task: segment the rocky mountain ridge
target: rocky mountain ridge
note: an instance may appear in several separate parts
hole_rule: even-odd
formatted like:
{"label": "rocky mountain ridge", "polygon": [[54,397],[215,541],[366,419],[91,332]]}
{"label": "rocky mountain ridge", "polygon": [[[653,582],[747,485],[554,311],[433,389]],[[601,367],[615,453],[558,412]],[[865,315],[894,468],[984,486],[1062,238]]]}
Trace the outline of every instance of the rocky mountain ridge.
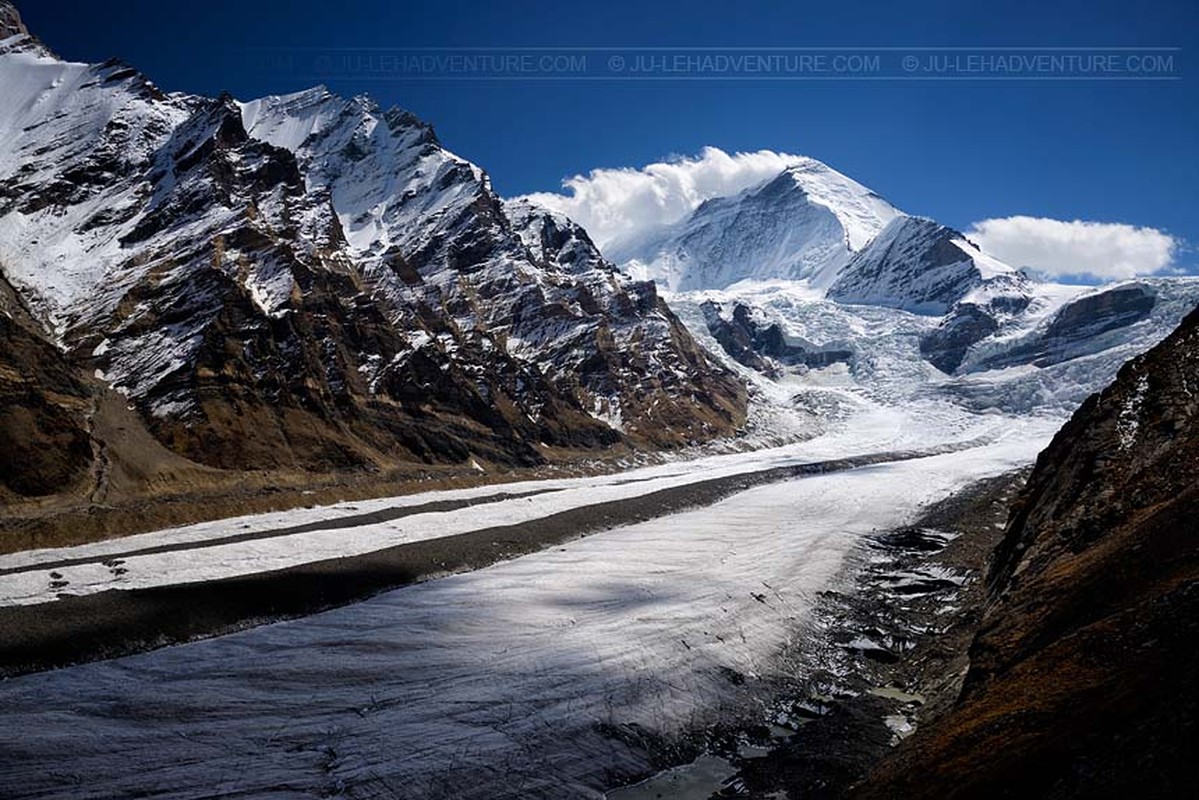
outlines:
{"label": "rocky mountain ridge", "polygon": [[[115,61],[97,65],[66,63],[25,33],[11,4],[3,3],[5,25],[14,33],[0,43],[0,75],[9,96],[0,117],[0,264],[9,294],[28,312],[20,329],[55,347],[85,393],[121,392],[159,442],[201,465],[226,469],[376,470],[397,463],[464,463],[473,458],[507,466],[542,464],[558,450],[591,450],[623,443],[646,447],[675,447],[735,433],[744,418],[745,389],[696,345],[651,285],[628,280],[600,256],[585,234],[529,209],[505,208],[480,169],[443,149],[428,125],[400,110],[383,111],[366,98],[343,100],[322,89],[250,102],[165,93],[131,67]],[[18,365],[18,382],[37,385],[41,377]],[[50,418],[30,421],[33,430],[58,425]],[[8,436],[17,440],[28,431],[18,425]],[[14,498],[30,489],[7,484]],[[549,246],[524,244],[540,236]]]}
{"label": "rocky mountain ridge", "polygon": [[838,273],[836,281],[828,290],[827,297],[841,303],[884,306],[932,316],[943,316],[958,303],[981,290],[987,294],[1028,292],[1030,281],[1022,274],[983,253],[960,233],[926,218],[905,216],[894,219]]}

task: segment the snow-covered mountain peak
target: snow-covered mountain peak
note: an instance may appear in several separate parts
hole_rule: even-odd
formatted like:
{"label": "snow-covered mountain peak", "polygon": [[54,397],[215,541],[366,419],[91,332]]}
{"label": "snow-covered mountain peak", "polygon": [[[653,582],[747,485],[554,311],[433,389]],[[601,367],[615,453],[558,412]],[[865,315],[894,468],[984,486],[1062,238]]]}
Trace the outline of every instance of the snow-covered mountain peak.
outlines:
{"label": "snow-covered mountain peak", "polygon": [[[402,140],[419,140],[423,144],[437,144],[431,127],[409,112],[396,108],[383,112],[377,102],[367,95],[358,95],[348,99],[335,94],[322,84],[296,93],[269,96],[241,104],[244,125],[255,137],[301,155],[305,149],[315,147],[321,139],[342,132],[358,138],[360,145],[373,136],[375,128],[381,126]],[[357,154],[352,145],[345,155],[353,159]]]}
{"label": "snow-covered mountain peak", "polygon": [[[349,243],[360,256],[381,257],[398,249],[419,265],[430,260],[446,240],[447,230],[464,216],[478,210],[477,203],[491,192],[484,171],[440,147],[430,127],[409,113],[395,109],[383,113],[372,99],[360,97],[346,100],[320,87],[301,93],[263,98],[242,105],[242,119],[251,136],[292,152],[303,167],[309,186],[328,189]],[[489,198],[494,214],[498,218],[498,199]]]}
{"label": "snow-covered mountain peak", "polygon": [[0,253],[8,277],[27,290],[40,315],[59,331],[82,312],[103,312],[111,298],[105,276],[112,267],[132,255],[122,251],[120,240],[138,225],[142,205],[153,192],[140,178],[155,164],[156,152],[169,141],[172,131],[193,113],[193,98],[163,95],[149,80],[127,65],[113,61],[92,65],[64,62],[39,46],[0,49],[0,83],[5,89],[0,111]]}
{"label": "snow-covered mountain peak", "polygon": [[65,359],[121,391],[179,452],[217,466],[298,462],[341,466],[404,459],[463,460],[472,452],[503,463],[541,463],[541,446],[597,447],[628,437],[658,444],[680,444],[730,434],[744,420],[744,386],[702,352],[653,289],[620,275],[576,224],[532,209],[505,208],[482,169],[440,147],[430,125],[399,109],[384,111],[370,97],[341,98],[323,87],[249,102],[164,93],[126,63],[72,64],[56,58],[23,33],[0,47],[0,286],[11,286]]}
{"label": "snow-covered mountain peak", "polygon": [[770,178],[730,196],[712,198],[700,204],[687,218],[634,242],[620,245],[606,253],[634,275],[654,280],[672,291],[724,288],[743,280],[802,279],[821,289],[830,285],[855,252],[866,246],[891,221],[903,213],[865,187],[815,159],[803,158]]}
{"label": "snow-covered mountain peak", "polygon": [[784,171],[799,185],[812,201],[824,206],[837,216],[845,231],[849,248],[854,251],[862,249],[893,219],[903,213],[883,198],[871,190],[816,159],[806,158],[801,162]]}
{"label": "snow-covered mountain peak", "polygon": [[331,126],[347,102],[330,92],[324,85],[319,86],[286,95],[273,95],[240,104],[243,122],[247,131],[254,131],[257,138],[269,141],[276,146],[295,152],[300,149],[309,138]]}
{"label": "snow-covered mountain peak", "polygon": [[526,199],[517,198],[504,201],[504,212],[514,231],[539,263],[550,265],[569,273],[581,274],[590,270],[613,271],[612,266],[605,261],[585,230],[565,215],[545,208]]}
{"label": "snow-covered mountain peak", "polygon": [[1009,291],[1025,279],[1013,268],[983,253],[960,233],[930,219],[905,215],[894,218],[870,243],[852,258],[829,289],[828,296],[839,302],[893,307],[924,314],[942,315],[955,304],[986,285],[1002,286],[1001,291]]}

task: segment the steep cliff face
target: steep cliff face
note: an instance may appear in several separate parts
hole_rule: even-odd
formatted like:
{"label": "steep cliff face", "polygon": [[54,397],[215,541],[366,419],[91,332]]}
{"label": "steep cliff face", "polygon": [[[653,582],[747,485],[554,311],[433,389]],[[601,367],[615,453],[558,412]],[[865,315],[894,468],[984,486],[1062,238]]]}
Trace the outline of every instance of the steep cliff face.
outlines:
{"label": "steep cliff face", "polygon": [[6,454],[0,460],[0,501],[17,497],[42,495],[71,488],[84,481],[92,461],[88,417],[93,390],[48,338],[36,320],[32,318],[9,283],[0,276],[0,449]]}
{"label": "steep cliff face", "polygon": [[1194,311],[1161,345],[1125,365],[1114,384],[1084,404],[1041,456],[1012,517],[989,576],[989,600],[982,625],[970,652],[971,664],[962,697],[948,717],[916,737],[861,790],[864,797],[1178,797],[1192,790],[1199,780],[1199,696],[1193,681],[1199,670],[1199,397],[1199,313]]}
{"label": "steep cliff face", "polygon": [[841,362],[849,362],[855,354],[849,349],[818,346],[801,338],[789,335],[778,322],[765,317],[761,312],[741,303],[723,304],[708,300],[701,307],[708,330],[726,353],[736,361],[771,377],[777,377],[786,367],[818,368]]}
{"label": "steep cliff face", "polygon": [[0,3],[0,39],[8,38],[12,36],[28,34],[28,31],[24,25],[16,8],[6,0]]}
{"label": "steep cliff face", "polygon": [[1066,304],[1046,323],[1002,350],[979,349],[961,364],[962,371],[979,371],[1028,364],[1045,367],[1097,352],[1117,341],[1138,323],[1150,316],[1158,302],[1159,289],[1150,283],[1134,281],[1080,297]]}
{"label": "steep cliff face", "polygon": [[[602,257],[584,230],[567,218],[518,200],[505,203],[505,214],[547,279],[540,281],[533,302],[552,301],[562,312],[551,319],[519,312],[519,305],[507,307],[510,336],[530,351],[558,386],[572,386],[584,406],[634,439],[667,446],[708,439],[745,421],[745,387],[725,371],[713,367],[708,353],[698,346],[650,281],[633,281],[620,274]],[[512,303],[529,305],[517,292],[509,298]]]}
{"label": "steep cliff face", "polygon": [[1023,295],[1029,290],[1028,282],[1019,272],[981,252],[960,233],[928,219],[904,215],[893,219],[869,245],[854,256],[828,291],[828,298],[845,303],[886,306],[922,314],[943,315],[973,293]]}

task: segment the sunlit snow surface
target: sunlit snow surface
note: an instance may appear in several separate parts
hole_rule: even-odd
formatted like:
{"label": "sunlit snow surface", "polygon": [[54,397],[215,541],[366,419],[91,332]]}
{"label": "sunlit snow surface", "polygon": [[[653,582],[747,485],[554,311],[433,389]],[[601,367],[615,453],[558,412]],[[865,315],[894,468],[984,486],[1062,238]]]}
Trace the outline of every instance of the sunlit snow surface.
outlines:
{"label": "sunlit snow surface", "polygon": [[825,289],[855,252],[865,247],[887,224],[902,213],[861,184],[815,160],[804,158],[770,179],[730,196],[711,198],[678,222],[648,231],[634,239],[609,243],[603,252],[638,278],[655,280],[660,286],[675,292],[725,287],[742,278],[804,278]]}
{"label": "sunlit snow surface", "polygon": [[[970,413],[1051,416],[1062,422],[1091,394],[1107,386],[1124,363],[1162,341],[1199,302],[1199,280],[1144,278],[1093,288],[1040,283],[1035,286],[1032,305],[1008,326],[972,347],[958,375],[950,376],[939,371],[920,355],[919,339],[937,327],[942,319],[883,307],[841,304],[824,300],[809,286],[791,281],[742,281],[726,289],[666,294],[671,306],[701,344],[719,355],[724,350],[708,331],[700,307],[705,301],[724,305],[745,304],[767,325],[777,323],[787,335],[823,347],[853,351],[852,366],[839,365],[773,381],[726,358],[726,364],[748,382],[759,401],[751,406],[751,424],[784,436],[795,423],[779,411],[816,393],[844,390],[843,399],[852,406],[860,402],[902,407],[913,414],[934,414],[925,430],[935,442],[944,420],[960,418]],[[1004,368],[984,368],[983,361],[1011,352],[1044,334],[1065,304],[1083,297],[1126,288],[1138,288],[1156,298],[1150,314],[1134,323],[1089,336],[1064,348],[1060,359],[1043,367],[1025,363]]]}
{"label": "sunlit snow surface", "polygon": [[134,793],[168,797],[282,793],[461,798],[599,796],[600,791],[648,769],[646,754],[606,734],[602,725],[636,725],[665,737],[710,720],[730,704],[745,705],[745,693],[720,674],[723,666],[751,675],[770,675],[778,649],[802,632],[813,597],[833,580],[854,543],[872,530],[903,523],[921,506],[973,481],[1030,461],[1052,430],[1047,425],[1013,425],[992,444],[943,455],[774,484],[750,490],[710,507],[618,529],[482,570],[403,589],[331,612],[128,658],[32,675],[0,684],[0,702],[7,733],[0,750],[0,796],[108,797]]}

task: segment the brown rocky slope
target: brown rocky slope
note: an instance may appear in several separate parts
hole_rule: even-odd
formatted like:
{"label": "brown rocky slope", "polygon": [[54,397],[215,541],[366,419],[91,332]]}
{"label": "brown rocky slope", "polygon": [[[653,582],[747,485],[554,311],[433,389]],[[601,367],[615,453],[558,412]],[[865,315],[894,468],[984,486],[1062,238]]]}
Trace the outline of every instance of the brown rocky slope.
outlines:
{"label": "brown rocky slope", "polygon": [[963,694],[947,717],[911,738],[856,791],[858,797],[1184,797],[1199,784],[1199,694],[1194,683],[1199,665],[1199,309],[1159,346],[1126,364],[1113,385],[1084,404],[1043,453],[1013,513],[988,579],[989,597],[982,625],[973,642]]}
{"label": "brown rocky slope", "polygon": [[[88,65],[64,61],[26,31],[12,2],[0,1],[0,228],[0,551],[59,544],[267,508],[401,491],[405,481],[490,472],[490,477],[645,450],[676,448],[736,434],[746,418],[746,387],[697,344],[649,284],[630,280],[605,260],[581,230],[532,209],[511,217],[482,170],[442,148],[429,126],[400,110],[383,111],[366,98],[341,99],[322,89],[249,103],[163,92],[132,67],[117,61]],[[361,234],[370,209],[387,209],[374,240]],[[295,142],[278,133],[306,125],[311,134]],[[183,495],[186,507],[165,508],[161,501]],[[134,515],[113,515],[133,502],[145,505]]]}

